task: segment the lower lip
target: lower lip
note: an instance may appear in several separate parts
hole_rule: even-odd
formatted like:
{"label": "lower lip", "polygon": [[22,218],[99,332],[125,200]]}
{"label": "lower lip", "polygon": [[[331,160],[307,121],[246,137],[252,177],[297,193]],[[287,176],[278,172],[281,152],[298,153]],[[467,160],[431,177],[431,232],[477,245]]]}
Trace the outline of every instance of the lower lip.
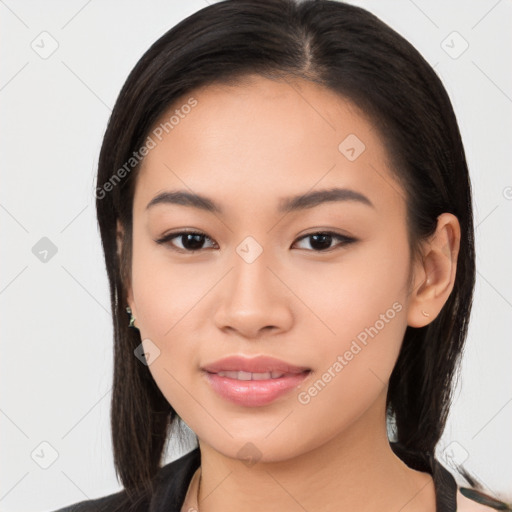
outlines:
{"label": "lower lip", "polygon": [[249,407],[255,407],[269,404],[282,395],[301,384],[310,372],[308,371],[297,374],[289,374],[279,378],[274,379],[254,380],[239,380],[221,376],[214,373],[205,372],[206,377],[215,392],[225,399],[239,405]]}

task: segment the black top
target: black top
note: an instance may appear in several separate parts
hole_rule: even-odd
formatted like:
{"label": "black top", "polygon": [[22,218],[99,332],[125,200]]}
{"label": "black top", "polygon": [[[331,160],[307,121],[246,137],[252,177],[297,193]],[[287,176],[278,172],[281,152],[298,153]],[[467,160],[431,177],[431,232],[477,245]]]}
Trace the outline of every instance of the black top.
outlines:
{"label": "black top", "polygon": [[[151,499],[145,499],[133,504],[128,504],[125,490],[100,498],[78,502],[53,512],[115,512],[119,511],[128,512],[180,512],[193,474],[200,465],[200,450],[197,446],[194,450],[160,468],[155,480],[155,491]],[[429,455],[420,456],[406,452],[396,443],[390,443],[394,453],[398,456],[411,468],[431,474],[434,482],[436,498],[436,512],[456,512],[457,508],[456,498],[457,492],[457,484],[451,473],[446,469],[433,457]],[[467,496],[477,501],[475,497]]]}

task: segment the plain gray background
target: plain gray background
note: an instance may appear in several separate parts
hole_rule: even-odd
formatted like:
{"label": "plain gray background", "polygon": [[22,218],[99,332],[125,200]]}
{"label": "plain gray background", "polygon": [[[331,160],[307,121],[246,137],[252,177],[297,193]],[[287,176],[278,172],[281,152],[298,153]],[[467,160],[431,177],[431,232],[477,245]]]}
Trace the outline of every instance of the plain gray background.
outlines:
{"label": "plain gray background", "polygon": [[[113,471],[109,423],[109,413],[112,367],[112,332],[108,289],[94,209],[94,178],[101,141],[114,101],[131,68],[154,41],[183,18],[205,6],[209,2],[81,0],[47,2],[0,0],[0,56],[1,154],[0,223],[2,228],[0,290],[1,326],[1,378],[0,429],[1,439],[0,510],[5,511],[44,511],[120,490]],[[512,77],[511,2],[506,0],[458,1],[367,0],[353,2],[373,12],[413,43],[440,75],[454,104],[465,145],[474,191],[478,273],[473,316],[461,374],[447,428],[438,448],[438,456],[448,469],[460,461],[491,490],[512,501],[512,384],[510,376],[512,357],[510,326],[512,308],[511,235],[512,204],[511,145]],[[171,445],[167,462],[189,450],[190,446]]]}

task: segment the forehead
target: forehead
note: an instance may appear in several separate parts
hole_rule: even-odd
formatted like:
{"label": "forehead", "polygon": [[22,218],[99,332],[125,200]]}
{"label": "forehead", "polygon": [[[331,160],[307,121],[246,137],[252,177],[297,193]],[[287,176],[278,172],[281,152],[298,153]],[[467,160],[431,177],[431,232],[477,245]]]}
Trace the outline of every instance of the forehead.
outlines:
{"label": "forehead", "polygon": [[[363,188],[370,194],[377,195],[376,200],[389,200],[393,195],[395,202],[398,187],[390,170],[386,149],[371,121],[349,101],[330,90],[305,80],[272,80],[256,76],[236,85],[214,84],[196,89],[177,100],[161,117],[150,134],[156,143],[145,158],[139,171],[135,201],[141,209],[159,192],[169,189],[189,189],[189,192],[218,198],[220,202],[266,202],[273,197],[275,202],[280,198],[313,189],[340,186],[357,190]],[[152,135],[160,126],[159,137]],[[191,100],[196,103],[193,108],[184,107],[191,104]]]}

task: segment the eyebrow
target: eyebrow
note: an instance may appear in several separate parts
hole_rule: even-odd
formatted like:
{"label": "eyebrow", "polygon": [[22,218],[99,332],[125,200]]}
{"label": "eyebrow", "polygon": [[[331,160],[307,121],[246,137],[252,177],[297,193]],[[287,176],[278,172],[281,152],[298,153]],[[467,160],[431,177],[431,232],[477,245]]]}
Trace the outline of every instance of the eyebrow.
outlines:
{"label": "eyebrow", "polygon": [[[345,188],[331,188],[279,199],[278,213],[287,213],[312,208],[325,203],[346,201],[357,202],[375,208],[372,202],[364,195],[356,191]],[[172,204],[192,207],[213,213],[224,214],[221,206],[211,199],[205,196],[195,193],[191,193],[184,190],[163,191],[152,199],[145,208],[147,210],[159,204]]]}

